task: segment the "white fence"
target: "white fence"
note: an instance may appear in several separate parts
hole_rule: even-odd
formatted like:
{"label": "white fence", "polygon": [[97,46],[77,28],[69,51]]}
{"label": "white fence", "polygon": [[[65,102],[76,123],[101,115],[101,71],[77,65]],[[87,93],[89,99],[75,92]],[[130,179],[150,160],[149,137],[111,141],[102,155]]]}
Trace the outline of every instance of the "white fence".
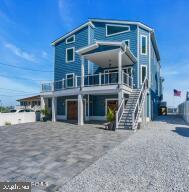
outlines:
{"label": "white fence", "polygon": [[184,102],[179,105],[178,106],[178,114],[182,116],[187,123],[189,124],[189,101],[186,101]]}
{"label": "white fence", "polygon": [[34,112],[24,112],[20,113],[0,113],[0,126],[2,126],[9,123],[12,124],[26,123],[29,122],[35,122],[40,119],[39,115]]}

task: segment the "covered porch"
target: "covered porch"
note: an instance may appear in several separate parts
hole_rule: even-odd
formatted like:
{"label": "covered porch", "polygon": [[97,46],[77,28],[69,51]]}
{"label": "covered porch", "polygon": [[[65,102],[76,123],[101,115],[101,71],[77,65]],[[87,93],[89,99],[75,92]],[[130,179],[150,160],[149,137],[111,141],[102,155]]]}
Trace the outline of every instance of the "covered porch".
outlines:
{"label": "covered porch", "polygon": [[[132,69],[132,66],[138,61],[124,42],[104,42],[98,41],[93,44],[86,47],[80,49],[75,52],[80,55],[81,63],[81,76],[75,76],[69,79],[64,79],[60,81],[56,82],[52,82],[52,84],[47,84],[48,91],[41,92],[41,104],[46,103],[43,101],[47,96],[51,98],[52,121],[61,120],[67,120],[72,119],[77,120],[79,125],[83,125],[84,121],[95,120],[106,120],[107,106],[110,104],[115,105],[116,111],[122,102],[123,104],[123,100],[126,101],[133,88],[133,77],[132,70],[130,72],[125,70],[129,67]],[[86,74],[85,63],[85,59],[93,63],[98,66],[98,70],[92,74]],[[61,105],[61,97],[63,101]],[[95,113],[99,111],[99,115]],[[96,109],[94,111],[94,105]],[[45,86],[43,84],[42,88]]]}

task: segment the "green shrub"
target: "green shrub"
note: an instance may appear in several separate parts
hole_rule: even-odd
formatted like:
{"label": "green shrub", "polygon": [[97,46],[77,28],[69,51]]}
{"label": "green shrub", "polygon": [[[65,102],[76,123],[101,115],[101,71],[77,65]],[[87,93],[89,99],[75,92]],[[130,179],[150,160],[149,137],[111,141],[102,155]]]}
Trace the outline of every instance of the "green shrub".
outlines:
{"label": "green shrub", "polygon": [[43,115],[47,117],[49,115],[48,108],[46,106],[45,109],[42,109],[41,112]]}
{"label": "green shrub", "polygon": [[11,125],[11,122],[5,122],[5,124],[6,126]]}
{"label": "green shrub", "polygon": [[108,122],[114,122],[115,120],[115,110],[113,110],[108,107],[107,116],[108,117],[106,117]]}

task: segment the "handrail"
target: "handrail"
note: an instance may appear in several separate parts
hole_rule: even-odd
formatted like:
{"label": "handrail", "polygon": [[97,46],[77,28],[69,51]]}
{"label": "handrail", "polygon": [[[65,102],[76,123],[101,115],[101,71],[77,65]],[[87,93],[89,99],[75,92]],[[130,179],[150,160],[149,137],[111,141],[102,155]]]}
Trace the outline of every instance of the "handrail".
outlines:
{"label": "handrail", "polygon": [[[60,80],[56,81],[41,82],[41,91],[44,92],[61,90],[71,88],[80,88],[78,87],[82,86],[82,81],[84,87],[93,86],[112,85],[118,84],[118,78],[119,74],[116,70],[116,72],[105,72],[101,73],[84,75],[82,78],[82,76],[76,76]],[[130,77],[127,73],[123,72],[122,75],[123,73],[124,79],[122,76],[122,83],[126,85],[131,88],[132,88],[133,84],[133,79],[131,75]],[[83,81],[82,80],[83,77]],[[73,83],[72,81],[73,79]]]}
{"label": "handrail", "polygon": [[[143,97],[143,96],[145,92],[144,92],[148,86],[148,80],[146,77],[145,80],[143,82],[139,95],[133,111],[132,116],[132,120],[133,126],[132,124],[133,129],[134,129],[136,121],[138,114],[138,113],[140,109],[139,109],[141,105],[141,103],[138,103],[142,101]],[[137,111],[137,115],[135,117],[135,115]]]}
{"label": "handrail", "polygon": [[120,120],[124,110],[124,98],[123,98],[119,106],[117,111],[116,112],[116,128],[118,128]]}

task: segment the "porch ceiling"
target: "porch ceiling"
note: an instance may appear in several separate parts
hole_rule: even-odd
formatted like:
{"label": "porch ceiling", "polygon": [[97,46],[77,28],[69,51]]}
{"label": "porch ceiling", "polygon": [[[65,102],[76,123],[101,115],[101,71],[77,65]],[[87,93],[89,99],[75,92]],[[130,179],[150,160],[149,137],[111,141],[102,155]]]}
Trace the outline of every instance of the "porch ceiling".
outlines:
{"label": "porch ceiling", "polygon": [[128,48],[125,43],[117,42],[97,42],[93,44],[81,49],[77,50],[76,52],[80,55],[92,62],[98,65],[103,68],[116,67],[118,66],[118,53],[120,50],[121,49],[123,53],[122,56],[122,66],[131,65],[137,62],[136,58]]}

